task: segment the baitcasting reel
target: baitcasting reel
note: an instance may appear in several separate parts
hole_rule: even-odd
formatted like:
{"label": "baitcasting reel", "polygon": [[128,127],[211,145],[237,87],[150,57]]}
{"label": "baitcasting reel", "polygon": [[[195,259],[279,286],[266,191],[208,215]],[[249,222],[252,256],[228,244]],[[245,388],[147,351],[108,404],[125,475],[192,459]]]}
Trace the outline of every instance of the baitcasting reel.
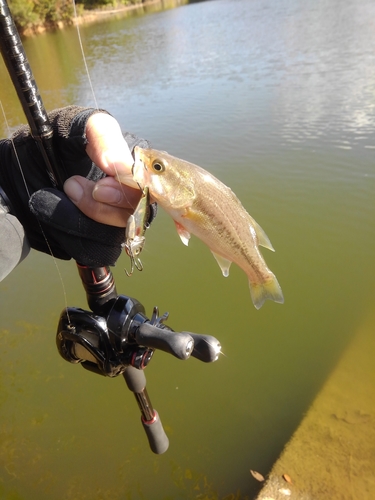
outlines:
{"label": "baitcasting reel", "polygon": [[188,332],[175,332],[163,323],[168,317],[167,313],[160,317],[155,306],[151,319],[147,318],[143,305],[135,299],[124,295],[117,295],[112,273],[107,267],[93,269],[77,264],[80,276],[87,294],[88,303],[93,312],[71,307],[63,310],[59,321],[56,341],[60,355],[66,360],[72,363],[80,363],[85,368],[95,373],[111,377],[123,375],[130,390],[134,393],[141,412],[141,417],[152,451],[159,454],[167,450],[169,443],[157,413],[152,406],[146,390],[146,380],[143,371],[150,361],[156,348],[185,361],[191,356],[205,362],[215,361],[218,357],[221,347],[217,339],[209,335],[201,335]]}

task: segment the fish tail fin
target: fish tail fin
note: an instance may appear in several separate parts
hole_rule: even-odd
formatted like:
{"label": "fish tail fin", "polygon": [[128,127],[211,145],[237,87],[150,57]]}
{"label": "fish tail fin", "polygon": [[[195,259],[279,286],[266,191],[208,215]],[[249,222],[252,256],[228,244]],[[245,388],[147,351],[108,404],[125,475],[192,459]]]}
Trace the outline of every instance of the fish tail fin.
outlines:
{"label": "fish tail fin", "polygon": [[274,274],[270,272],[270,279],[262,283],[258,283],[252,282],[249,278],[249,285],[251,297],[254,305],[258,310],[264,304],[265,300],[269,299],[279,303],[284,303],[284,299],[282,291],[280,286]]}

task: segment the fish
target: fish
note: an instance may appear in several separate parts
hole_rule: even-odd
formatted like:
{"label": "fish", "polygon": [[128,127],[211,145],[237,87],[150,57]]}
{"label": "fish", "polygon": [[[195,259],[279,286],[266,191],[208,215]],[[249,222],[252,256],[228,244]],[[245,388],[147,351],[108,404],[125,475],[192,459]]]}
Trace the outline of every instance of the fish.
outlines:
{"label": "fish", "polygon": [[280,303],[284,302],[283,293],[275,275],[271,272],[259,250],[260,245],[274,252],[271,242],[262,228],[248,213],[231,189],[206,170],[189,162],[175,157],[164,151],[143,148],[136,146],[134,150],[134,163],[132,169],[133,178],[142,189],[149,188],[150,195],[172,218],[182,242],[187,245],[192,234],[199,238],[208,246],[221,269],[223,276],[228,277],[231,263],[235,263],[247,274],[251,297],[255,308],[259,309],[267,299]]}
{"label": "fish", "polygon": [[148,227],[147,219],[148,217],[149,195],[149,188],[145,185],[140,200],[132,215],[129,217],[126,228],[124,248],[131,261],[131,268],[130,272],[125,271],[128,276],[131,276],[135,267],[142,272],[143,266],[139,256],[143,249],[145,242],[145,232]]}

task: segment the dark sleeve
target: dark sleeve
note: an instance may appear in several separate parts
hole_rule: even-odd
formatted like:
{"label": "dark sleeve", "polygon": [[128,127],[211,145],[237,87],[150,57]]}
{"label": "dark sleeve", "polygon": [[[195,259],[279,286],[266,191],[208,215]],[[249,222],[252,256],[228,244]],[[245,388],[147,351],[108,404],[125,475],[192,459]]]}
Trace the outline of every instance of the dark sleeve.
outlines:
{"label": "dark sleeve", "polygon": [[27,256],[29,252],[30,248],[22,226],[16,217],[7,212],[0,203],[0,282]]}

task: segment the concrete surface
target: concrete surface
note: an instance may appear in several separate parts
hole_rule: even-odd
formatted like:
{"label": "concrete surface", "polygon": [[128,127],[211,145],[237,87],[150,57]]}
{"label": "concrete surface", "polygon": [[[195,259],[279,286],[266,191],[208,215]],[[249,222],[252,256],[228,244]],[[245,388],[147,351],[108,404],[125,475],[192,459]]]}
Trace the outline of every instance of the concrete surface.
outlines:
{"label": "concrete surface", "polygon": [[359,329],[332,373],[267,478],[264,486],[257,498],[259,500],[375,500],[375,313],[372,313]]}

